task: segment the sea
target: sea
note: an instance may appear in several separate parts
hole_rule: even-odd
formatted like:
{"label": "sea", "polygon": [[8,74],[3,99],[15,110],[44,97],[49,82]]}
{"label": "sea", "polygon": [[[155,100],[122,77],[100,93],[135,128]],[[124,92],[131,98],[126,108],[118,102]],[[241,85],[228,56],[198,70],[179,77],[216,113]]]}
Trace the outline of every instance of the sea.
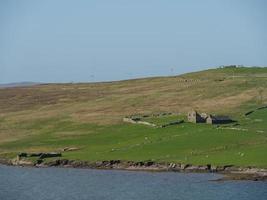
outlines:
{"label": "sea", "polygon": [[267,200],[267,182],[255,181],[215,181],[222,175],[210,173],[191,173],[161,172],[129,171],[121,170],[105,170],[62,168],[43,168],[17,167],[0,165],[0,200]]}

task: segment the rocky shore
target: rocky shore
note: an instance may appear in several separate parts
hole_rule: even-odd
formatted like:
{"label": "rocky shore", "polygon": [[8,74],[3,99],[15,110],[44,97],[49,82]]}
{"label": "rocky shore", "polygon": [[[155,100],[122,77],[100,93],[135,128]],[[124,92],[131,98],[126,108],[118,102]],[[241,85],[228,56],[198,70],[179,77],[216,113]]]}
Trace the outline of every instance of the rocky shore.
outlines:
{"label": "rocky shore", "polygon": [[195,172],[196,173],[219,173],[224,175],[223,177],[217,181],[236,180],[242,180],[263,181],[267,181],[267,169],[262,169],[250,167],[239,167],[231,165],[220,166],[206,165],[197,165],[199,166],[189,164],[171,163],[165,162],[143,161],[138,162],[130,161],[115,160],[103,161],[98,161],[94,162],[63,159],[57,159],[59,158],[48,161],[39,159],[35,162],[25,159],[16,159],[10,160],[4,159],[0,159],[0,164],[10,165],[15,166],[45,167],[53,167],[76,168],[103,169],[131,170],[140,171],[153,171],[157,172],[164,171],[180,172],[189,173]]}

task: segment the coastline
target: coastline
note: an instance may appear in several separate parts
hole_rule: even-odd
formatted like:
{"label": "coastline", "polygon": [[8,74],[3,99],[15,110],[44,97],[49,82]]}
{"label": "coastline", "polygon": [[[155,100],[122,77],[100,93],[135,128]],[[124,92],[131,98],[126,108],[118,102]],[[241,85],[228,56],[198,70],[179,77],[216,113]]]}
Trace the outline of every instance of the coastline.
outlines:
{"label": "coastline", "polygon": [[88,161],[83,161],[63,159],[56,159],[49,161],[39,163],[35,163],[31,161],[27,160],[20,160],[12,159],[14,160],[4,159],[0,159],[0,164],[4,165],[13,166],[28,167],[45,168],[49,167],[66,168],[96,169],[115,170],[141,171],[160,172],[167,172],[190,173],[215,173],[223,175],[223,177],[214,181],[231,181],[236,180],[240,181],[244,180],[253,181],[267,181],[267,169],[263,169],[252,167],[239,167],[232,165],[219,166],[207,165],[197,165],[174,163],[163,162],[143,161],[136,162],[134,161],[123,161],[119,160],[101,161],[92,162]]}

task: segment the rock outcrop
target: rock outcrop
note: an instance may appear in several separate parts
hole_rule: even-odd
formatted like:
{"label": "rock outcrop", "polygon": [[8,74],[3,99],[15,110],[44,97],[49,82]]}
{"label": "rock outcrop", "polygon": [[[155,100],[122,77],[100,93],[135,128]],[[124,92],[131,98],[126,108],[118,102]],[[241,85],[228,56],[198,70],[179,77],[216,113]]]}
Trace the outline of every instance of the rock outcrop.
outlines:
{"label": "rock outcrop", "polygon": [[[205,165],[196,165],[180,163],[156,162],[150,160],[137,162],[133,161],[111,160],[98,161],[94,162],[74,160],[62,159],[55,158],[54,160],[47,160],[39,158],[34,163],[26,158],[21,158],[19,159],[14,159],[9,162],[0,162],[3,164],[7,164],[23,166],[48,167],[59,167],[80,168],[103,169],[115,169],[126,170],[159,171],[189,172],[199,172],[220,173],[226,175],[222,180],[267,180],[267,169],[261,169],[249,167],[239,167],[231,165],[217,166],[209,164]],[[44,154],[39,155],[41,156],[56,156],[59,154],[49,153]]]}

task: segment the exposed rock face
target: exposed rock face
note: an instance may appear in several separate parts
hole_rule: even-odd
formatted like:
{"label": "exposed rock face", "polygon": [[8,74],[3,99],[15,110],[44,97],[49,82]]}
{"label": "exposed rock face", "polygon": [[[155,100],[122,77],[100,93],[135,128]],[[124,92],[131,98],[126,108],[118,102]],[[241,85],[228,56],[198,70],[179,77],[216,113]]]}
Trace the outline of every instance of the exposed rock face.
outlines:
{"label": "exposed rock face", "polygon": [[[36,166],[43,165],[43,159],[46,158],[57,157],[61,157],[61,153],[54,152],[44,153],[28,153],[22,152],[24,153],[19,153],[15,159],[11,160],[11,164],[13,165],[26,166]],[[26,159],[30,157],[38,157],[38,158],[34,163],[32,160]],[[57,163],[53,164],[56,166],[59,164]]]}
{"label": "exposed rock face", "polygon": [[181,164],[181,168],[180,166],[181,170],[183,170],[190,166],[190,164]]}
{"label": "exposed rock face", "polygon": [[185,168],[186,171],[195,172],[197,172],[206,171],[206,167],[200,166],[189,165],[189,166]]}
{"label": "exposed rock face", "polygon": [[[34,163],[30,161],[23,158],[18,159],[14,159],[9,162],[5,161],[0,163],[14,165],[25,166],[48,167],[63,167],[82,168],[105,169],[115,169],[138,170],[161,171],[189,172],[219,172],[228,175],[222,180],[267,180],[267,169],[261,169],[246,167],[248,168],[242,168],[231,165],[221,166],[216,166],[209,164],[200,166],[188,164],[174,163],[166,163],[168,162],[161,163],[157,163],[153,161],[142,161],[136,162],[132,161],[112,160],[99,161],[95,162],[82,161],[63,159],[57,159],[50,161],[46,161],[42,159],[39,159]],[[59,154],[46,154],[49,156],[55,156]]]}
{"label": "exposed rock face", "polygon": [[13,165],[26,166],[34,166],[34,163],[31,161],[23,159],[14,159],[12,160],[11,161],[12,166]]}
{"label": "exposed rock face", "polygon": [[169,166],[170,169],[175,169],[176,168],[176,164],[174,163],[170,163]]}
{"label": "exposed rock face", "polygon": [[152,161],[148,161],[144,163],[144,166],[148,167],[153,165],[156,164]]}
{"label": "exposed rock face", "polygon": [[213,172],[217,172],[217,166],[211,166],[210,171]]}

